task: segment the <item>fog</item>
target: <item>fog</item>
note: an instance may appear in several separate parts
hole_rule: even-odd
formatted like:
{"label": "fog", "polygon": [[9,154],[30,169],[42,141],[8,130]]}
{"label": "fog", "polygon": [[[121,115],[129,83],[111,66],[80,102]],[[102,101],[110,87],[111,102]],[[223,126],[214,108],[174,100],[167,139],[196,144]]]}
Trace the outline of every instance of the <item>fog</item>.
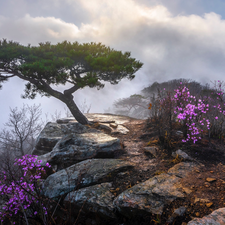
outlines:
{"label": "fog", "polygon": [[[113,1],[101,0],[86,1],[82,0],[75,1],[71,0],[45,0],[30,1],[26,0],[8,1],[1,0],[0,17],[0,37],[20,42],[25,45],[29,44],[36,45],[41,42],[49,41],[54,44],[65,40],[82,42],[100,42],[117,50],[130,51],[132,56],[144,63],[144,67],[136,73],[135,79],[131,81],[124,79],[117,85],[106,84],[102,90],[85,88],[74,93],[74,100],[81,106],[84,102],[91,106],[90,112],[102,112],[112,106],[113,102],[119,98],[127,97],[138,92],[145,87],[156,81],[161,82],[177,78],[192,79],[202,83],[218,80],[223,80],[225,68],[225,26],[224,15],[221,10],[224,5],[223,1],[215,1],[212,5],[210,0],[186,2],[179,0],[166,1],[128,0],[117,0]],[[57,99],[38,96],[35,100],[21,99],[25,82],[15,78],[5,83],[0,91],[1,110],[0,127],[8,120],[9,108],[20,107],[24,104],[42,104],[43,115],[47,113],[52,114],[56,111],[63,111],[65,106]]]}

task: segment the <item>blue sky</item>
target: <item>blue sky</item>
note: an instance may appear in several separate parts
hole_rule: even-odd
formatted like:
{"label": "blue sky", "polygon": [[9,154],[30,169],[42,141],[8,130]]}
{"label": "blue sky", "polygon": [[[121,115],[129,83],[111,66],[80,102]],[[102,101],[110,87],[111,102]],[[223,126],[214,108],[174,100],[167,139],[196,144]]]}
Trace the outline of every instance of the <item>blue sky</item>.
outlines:
{"label": "blue sky", "polygon": [[[92,104],[91,112],[103,112],[111,106],[116,99],[130,96],[156,81],[160,82],[177,78],[192,79],[204,83],[216,80],[223,80],[225,68],[225,9],[225,1],[219,0],[191,0],[187,1],[179,0],[89,0],[16,0],[0,0],[0,38],[5,38],[19,42],[25,45],[29,44],[36,45],[40,42],[48,41],[55,43],[66,40],[84,42],[101,42],[117,50],[130,51],[132,55],[144,63],[143,68],[137,72],[136,77],[133,81],[123,80],[120,84],[113,86],[107,84],[105,88],[99,91],[86,88],[75,93],[74,97],[79,106],[86,100],[87,104]],[[24,103],[30,104],[41,103],[44,113],[52,113],[56,110],[61,111],[65,106],[56,99],[39,97],[34,100],[25,100],[20,98],[24,88],[24,82],[17,79],[5,83],[0,93],[1,110],[0,127],[8,119],[9,107],[19,107]]]}
{"label": "blue sky", "polygon": [[[195,14],[201,16],[206,13],[214,12],[222,16],[222,20],[223,19],[225,18],[225,10],[224,12],[225,6],[225,1],[223,0],[194,0],[186,1],[178,0],[174,1],[162,0],[162,4],[166,6],[174,15],[177,14],[185,13],[187,15]],[[172,5],[171,3],[172,1]]]}

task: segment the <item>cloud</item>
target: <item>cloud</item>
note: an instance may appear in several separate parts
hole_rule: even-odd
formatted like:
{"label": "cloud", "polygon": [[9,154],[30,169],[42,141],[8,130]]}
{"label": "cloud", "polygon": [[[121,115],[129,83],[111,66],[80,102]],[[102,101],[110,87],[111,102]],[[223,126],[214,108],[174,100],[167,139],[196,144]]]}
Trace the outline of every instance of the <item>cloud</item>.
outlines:
{"label": "cloud", "polygon": [[[76,1],[68,0],[47,1],[39,0],[32,4],[25,0],[21,1],[25,7],[23,13],[17,14],[17,20],[5,14],[0,16],[0,31],[4,38],[17,41],[26,44],[30,43],[36,45],[40,42],[50,41],[54,43],[65,40],[71,41],[88,42],[93,41],[105,44],[118,50],[131,51],[132,56],[144,62],[144,66],[137,74],[135,80],[127,82],[126,79],[116,86],[106,85],[105,89],[98,91],[91,89],[84,89],[75,94],[76,99],[81,102],[86,98],[87,102],[93,102],[92,107],[94,111],[102,111],[110,106],[111,102],[120,97],[126,97],[136,92],[155,81],[163,81],[178,78],[191,78],[200,82],[208,82],[215,79],[222,80],[224,76],[225,66],[225,22],[222,17],[214,12],[207,13],[199,15],[195,14],[188,14],[184,11],[176,8],[176,3],[181,2],[177,0],[171,0],[171,10],[165,6],[165,0],[158,1],[136,0],[116,0],[112,1],[104,0],[96,0],[88,1],[80,0]],[[68,8],[68,16],[59,13],[61,7],[65,13]],[[80,20],[74,11],[82,15]],[[40,8],[36,14],[34,8],[38,8],[39,5]],[[190,12],[194,5],[189,5]],[[52,14],[49,9],[50,4],[52,7]],[[199,5],[201,9],[205,7]]]}
{"label": "cloud", "polygon": [[70,40],[79,35],[79,31],[78,27],[74,24],[65,22],[58,18],[50,17],[45,18],[43,17],[36,17],[34,18],[27,14],[22,18],[17,20],[13,20],[9,18],[1,17],[0,20],[0,27],[1,31],[6,35],[3,37],[12,40],[17,40],[24,44],[30,43],[31,44],[36,45],[40,42],[43,42],[51,40],[53,43],[64,40],[68,39]]}

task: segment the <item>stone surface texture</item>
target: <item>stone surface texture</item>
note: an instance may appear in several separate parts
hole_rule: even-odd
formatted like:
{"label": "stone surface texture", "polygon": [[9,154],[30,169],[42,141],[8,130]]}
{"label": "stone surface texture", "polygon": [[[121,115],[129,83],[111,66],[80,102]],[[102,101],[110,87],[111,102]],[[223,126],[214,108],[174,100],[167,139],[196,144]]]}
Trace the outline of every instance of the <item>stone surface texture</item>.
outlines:
{"label": "stone surface texture", "polygon": [[202,218],[196,218],[191,221],[189,221],[187,225],[225,225],[225,208],[221,208],[219,209],[218,209],[214,211],[210,214],[206,216],[205,216]]}
{"label": "stone surface texture", "polygon": [[124,214],[125,216],[132,217],[136,215],[141,214],[143,211],[161,215],[163,212],[164,205],[169,203],[178,198],[184,198],[186,193],[179,181],[195,169],[199,169],[198,165],[191,162],[182,162],[177,164],[167,171],[169,173],[165,173],[155,176],[144,182],[136,185],[120,194],[114,201],[114,205],[116,206],[120,213]]}
{"label": "stone surface texture", "polygon": [[[134,166],[134,164],[123,160],[117,159],[90,159],[81,162],[59,171],[49,176],[44,183],[44,193],[46,197],[53,198],[57,198],[63,195],[75,190],[79,187],[80,188],[92,185],[99,183],[99,180],[105,178],[110,174],[116,174],[120,172],[124,171]],[[111,175],[110,175],[109,178],[110,181]]]}
{"label": "stone surface texture", "polygon": [[121,150],[120,139],[112,137],[106,134],[97,132],[89,132],[87,133],[79,134],[73,133],[66,135],[59,140],[51,152],[44,155],[38,157],[38,160],[42,160],[42,164],[48,162],[52,165],[57,165],[57,170],[70,166],[76,163],[87,159],[94,158],[100,158],[112,156],[115,150]]}
{"label": "stone surface texture", "polygon": [[191,163],[187,163],[181,162],[170,169],[167,174],[165,173],[155,176],[144,182],[136,185],[120,194],[114,201],[115,205],[121,213],[129,217],[139,214],[144,211],[151,212],[149,213],[157,214],[161,215],[163,211],[163,207],[170,202],[171,202],[177,198],[181,198],[185,197],[184,191],[180,182],[181,178],[183,177],[193,170],[198,168],[197,164]]}
{"label": "stone surface texture", "polygon": [[70,192],[66,197],[64,201],[72,204],[75,210],[73,211],[79,211],[81,207],[85,212],[89,212],[99,213],[104,217],[115,218],[116,216],[114,212],[115,208],[113,204],[114,195],[110,192],[110,188],[112,187],[112,183],[103,183],[99,184],[80,189],[76,191]]}

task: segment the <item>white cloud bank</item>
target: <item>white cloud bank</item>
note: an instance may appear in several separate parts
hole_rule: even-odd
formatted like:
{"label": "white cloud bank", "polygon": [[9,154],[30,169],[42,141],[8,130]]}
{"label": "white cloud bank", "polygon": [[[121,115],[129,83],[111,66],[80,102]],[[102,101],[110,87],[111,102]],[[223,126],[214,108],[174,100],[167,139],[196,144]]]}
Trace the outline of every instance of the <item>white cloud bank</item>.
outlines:
{"label": "white cloud bank", "polygon": [[[100,42],[118,50],[131,51],[132,55],[144,63],[143,69],[138,72],[135,80],[131,82],[123,81],[119,85],[113,86],[108,86],[103,90],[99,91],[88,89],[78,92],[75,96],[81,103],[85,97],[88,102],[92,102],[92,111],[102,111],[110,106],[113,101],[118,98],[128,96],[155,81],[163,81],[176,78],[190,78],[202,82],[218,79],[222,80],[224,76],[225,66],[225,21],[221,19],[220,15],[213,12],[202,15],[172,15],[164,5],[146,5],[143,0],[141,5],[138,1],[126,0],[116,0],[112,1],[104,0],[96,0],[88,1],[80,0],[76,2],[76,11],[78,11],[77,6],[88,16],[88,21],[78,24],[75,19],[73,23],[64,21],[63,19],[52,16],[33,16],[28,12],[23,16],[15,20],[7,16],[0,16],[0,30],[1,38],[18,41],[23,44],[29,44],[36,45],[40,42],[50,41],[54,43],[66,40],[70,41],[89,42],[91,41]],[[66,4],[72,12],[74,4],[72,0],[62,1],[58,0],[56,5],[59,9],[61,4]],[[1,95],[8,92],[3,89]],[[72,14],[69,20],[73,20]],[[100,100],[96,101],[97,95]]]}

